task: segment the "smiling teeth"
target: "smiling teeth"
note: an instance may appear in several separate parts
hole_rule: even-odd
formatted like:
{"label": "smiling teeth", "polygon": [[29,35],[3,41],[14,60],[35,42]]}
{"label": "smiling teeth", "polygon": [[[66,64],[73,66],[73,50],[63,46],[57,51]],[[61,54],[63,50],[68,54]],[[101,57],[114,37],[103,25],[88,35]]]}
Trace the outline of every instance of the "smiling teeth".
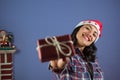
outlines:
{"label": "smiling teeth", "polygon": [[88,41],[89,40],[87,36],[84,36],[84,38]]}

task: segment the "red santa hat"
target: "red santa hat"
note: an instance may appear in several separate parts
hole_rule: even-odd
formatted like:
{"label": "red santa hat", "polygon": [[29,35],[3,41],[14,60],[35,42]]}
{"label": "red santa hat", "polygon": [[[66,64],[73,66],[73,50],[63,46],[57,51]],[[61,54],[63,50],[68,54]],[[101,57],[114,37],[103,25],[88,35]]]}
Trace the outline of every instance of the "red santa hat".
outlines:
{"label": "red santa hat", "polygon": [[75,28],[85,24],[90,24],[96,27],[98,31],[98,36],[95,41],[96,42],[99,38],[101,36],[102,30],[102,23],[98,20],[84,20],[86,21],[82,21],[78,23],[75,27]]}

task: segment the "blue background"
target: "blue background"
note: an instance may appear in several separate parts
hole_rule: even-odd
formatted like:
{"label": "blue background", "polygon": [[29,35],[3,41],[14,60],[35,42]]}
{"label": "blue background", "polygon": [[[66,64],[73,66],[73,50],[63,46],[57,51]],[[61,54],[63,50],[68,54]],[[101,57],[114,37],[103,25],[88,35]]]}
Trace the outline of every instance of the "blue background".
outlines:
{"label": "blue background", "polygon": [[79,21],[89,19],[99,19],[103,24],[103,31],[102,36],[98,41],[96,44],[98,48],[97,57],[98,55],[99,62],[102,68],[103,68],[105,80],[119,80],[120,78],[120,61],[119,63],[120,55],[120,46],[119,48],[120,42],[120,37],[119,33],[120,29],[120,1],[118,0],[0,0],[0,29],[3,29],[13,33],[15,38],[15,42],[14,43],[17,48],[17,52],[14,55],[14,74],[15,80],[52,80],[53,77],[51,73],[48,69],[48,62],[44,63],[41,63],[38,57],[38,55],[36,49],[36,41],[40,38],[45,38],[46,36],[50,36],[61,35],[71,33],[74,28],[74,27]]}

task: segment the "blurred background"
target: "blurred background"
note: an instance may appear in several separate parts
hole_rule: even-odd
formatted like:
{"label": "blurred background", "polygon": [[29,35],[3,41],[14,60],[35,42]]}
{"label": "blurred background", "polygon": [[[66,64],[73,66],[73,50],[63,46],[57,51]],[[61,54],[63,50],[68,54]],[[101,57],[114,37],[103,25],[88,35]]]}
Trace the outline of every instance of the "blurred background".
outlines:
{"label": "blurred background", "polygon": [[18,51],[14,54],[14,76],[15,80],[50,80],[54,79],[52,74],[48,69],[48,62],[42,63],[40,61],[38,57],[38,54],[36,50],[37,45],[36,42],[39,39],[44,38],[47,36],[51,36],[62,35],[71,33],[74,28],[75,25],[82,20],[91,19],[96,19],[100,20],[103,24],[103,29],[102,36],[98,41],[96,44],[98,48],[97,56],[100,64],[104,72],[104,74],[105,80],[119,80],[120,78],[120,65],[119,61],[120,57],[120,46],[119,48],[120,42],[120,36],[118,32],[120,31],[120,1],[118,0],[67,0],[0,0],[0,30],[7,30],[8,32],[12,32],[14,35],[14,43],[17,48]]}

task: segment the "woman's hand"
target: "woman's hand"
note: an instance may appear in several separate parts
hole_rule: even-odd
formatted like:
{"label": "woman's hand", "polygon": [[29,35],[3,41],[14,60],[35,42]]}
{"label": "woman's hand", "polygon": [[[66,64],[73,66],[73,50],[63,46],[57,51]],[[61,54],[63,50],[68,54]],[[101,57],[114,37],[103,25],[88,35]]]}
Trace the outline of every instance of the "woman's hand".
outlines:
{"label": "woman's hand", "polygon": [[70,61],[69,57],[64,57],[66,58],[55,59],[57,60],[52,60],[51,59],[50,64],[53,70],[56,69],[63,69],[68,62]]}

